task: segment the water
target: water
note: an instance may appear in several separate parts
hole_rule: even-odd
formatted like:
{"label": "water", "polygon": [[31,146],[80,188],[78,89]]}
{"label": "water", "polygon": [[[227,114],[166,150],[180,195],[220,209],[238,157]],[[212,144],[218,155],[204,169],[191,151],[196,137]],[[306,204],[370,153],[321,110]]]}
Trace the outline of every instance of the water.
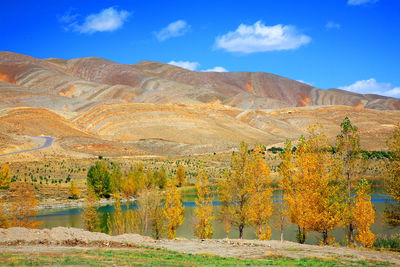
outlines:
{"label": "water", "polygon": [[[81,216],[82,210],[81,208],[72,208],[74,209],[60,210],[54,210],[46,211],[46,214],[42,214],[37,217],[37,220],[44,221],[40,228],[50,228],[59,226],[83,228],[83,221]],[[400,232],[400,227],[393,228],[384,222],[384,215],[383,213],[387,205],[388,198],[384,195],[372,195],[372,201],[375,211],[376,221],[371,227],[371,231],[376,234],[381,234],[388,235]],[[193,232],[195,221],[194,210],[195,206],[194,202],[189,201],[184,203],[185,209],[185,222],[177,229],[177,236],[188,238],[196,238]],[[293,224],[289,224],[284,231],[284,236],[285,240],[296,241],[296,234],[297,226]],[[227,237],[223,227],[222,223],[218,221],[213,221],[214,231],[213,238],[223,238]],[[113,212],[113,205],[98,207],[100,221],[104,224],[108,213]],[[344,240],[345,232],[343,228],[338,227],[331,233],[335,238],[335,242],[341,242]],[[244,239],[257,239],[253,227],[245,227],[244,232]],[[318,244],[320,239],[320,234],[316,233],[309,233],[306,243],[311,244]],[[238,231],[237,227],[232,227],[228,238],[238,238]],[[272,239],[279,240],[280,238],[280,232],[272,227]],[[214,202],[214,214],[218,213],[220,207],[218,202]],[[131,203],[129,208],[133,209],[137,206]]]}

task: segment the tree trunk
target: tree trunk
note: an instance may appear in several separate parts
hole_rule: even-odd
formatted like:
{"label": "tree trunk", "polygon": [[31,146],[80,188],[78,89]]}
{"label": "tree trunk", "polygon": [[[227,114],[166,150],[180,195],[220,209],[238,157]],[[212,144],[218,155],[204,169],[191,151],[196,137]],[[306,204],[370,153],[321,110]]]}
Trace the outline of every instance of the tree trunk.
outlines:
{"label": "tree trunk", "polygon": [[281,243],[285,240],[284,239],[283,229],[281,229],[280,237]]}
{"label": "tree trunk", "polygon": [[[354,228],[352,222],[352,217],[348,227],[348,237],[349,243],[350,245],[354,245]],[[350,174],[351,173],[347,172],[348,191],[348,204],[350,207],[351,203],[351,187]]]}
{"label": "tree trunk", "polygon": [[328,245],[328,230],[327,232],[326,230],[322,232],[323,238],[323,243],[324,245]]}
{"label": "tree trunk", "polygon": [[243,239],[243,234],[244,224],[240,224],[239,227],[239,238],[242,239]]}

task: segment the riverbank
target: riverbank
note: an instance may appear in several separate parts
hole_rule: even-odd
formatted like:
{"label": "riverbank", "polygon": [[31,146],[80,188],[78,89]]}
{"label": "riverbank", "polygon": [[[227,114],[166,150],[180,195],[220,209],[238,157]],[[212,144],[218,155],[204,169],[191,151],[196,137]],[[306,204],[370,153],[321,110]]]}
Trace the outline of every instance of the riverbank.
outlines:
{"label": "riverbank", "polygon": [[39,252],[47,251],[49,247],[59,246],[60,247],[89,248],[141,248],[162,249],[186,254],[209,255],[224,257],[233,257],[245,259],[265,259],[273,257],[288,257],[296,259],[309,258],[314,257],[320,259],[334,259],[345,265],[349,263],[356,263],[360,261],[373,264],[384,263],[391,265],[400,265],[400,253],[384,252],[369,249],[308,245],[285,241],[283,242],[272,240],[268,241],[250,240],[226,239],[217,239],[205,240],[178,238],[174,240],[155,240],[150,237],[133,234],[127,234],[116,236],[112,236],[101,233],[94,233],[75,228],[56,227],[51,229],[34,229],[18,228],[0,229],[0,254],[8,253],[14,251],[20,250],[29,252],[29,250],[33,245],[35,250]]}
{"label": "riverbank", "polygon": [[[43,203],[38,206],[39,211],[55,209],[62,209],[79,208],[83,208],[85,205],[85,201],[84,199],[74,200],[63,200],[62,202],[56,203],[55,203],[51,199],[47,201],[49,203],[43,204]],[[113,205],[116,201],[112,198],[108,198],[110,199],[101,199],[97,202],[97,206],[101,207],[102,206]],[[132,202],[136,201],[136,198],[131,198],[127,199],[120,199],[121,203]]]}

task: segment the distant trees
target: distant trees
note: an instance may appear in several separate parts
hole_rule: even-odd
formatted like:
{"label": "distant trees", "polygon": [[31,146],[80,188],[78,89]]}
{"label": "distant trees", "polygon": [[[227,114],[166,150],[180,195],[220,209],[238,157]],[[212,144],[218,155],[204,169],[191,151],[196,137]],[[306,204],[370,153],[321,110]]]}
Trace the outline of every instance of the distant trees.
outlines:
{"label": "distant trees", "polygon": [[178,186],[181,187],[185,182],[186,174],[185,176],[185,171],[182,165],[179,165],[177,169],[176,177],[177,179]]}
{"label": "distant trees", "polygon": [[39,203],[34,194],[35,190],[30,184],[22,182],[15,182],[10,189],[9,208],[9,212],[10,220],[9,226],[17,227],[36,228],[42,223],[34,220],[36,216]]}
{"label": "distant trees", "polygon": [[70,186],[68,192],[69,194],[69,198],[74,199],[78,199],[80,197],[81,193],[80,191],[74,182],[75,181],[71,181]]}
{"label": "distant trees", "polygon": [[212,214],[213,210],[212,197],[208,177],[204,169],[201,169],[198,174],[197,179],[196,187],[197,191],[197,197],[195,201],[197,206],[194,211],[194,213],[197,219],[197,223],[195,227],[195,233],[198,238],[203,239],[207,239],[212,237],[213,231],[213,227],[211,222],[213,218]]}
{"label": "distant trees", "polygon": [[176,231],[179,226],[183,223],[184,219],[184,208],[181,201],[180,197],[180,193],[178,191],[176,187],[176,183],[175,179],[169,179],[167,183],[165,204],[163,210],[163,212],[167,222],[167,235],[170,240],[176,237]]}
{"label": "distant trees", "polygon": [[111,175],[109,171],[106,163],[102,160],[95,162],[95,165],[91,166],[87,174],[87,183],[93,190],[97,197],[106,197],[108,198],[112,192],[111,183]]}
{"label": "distant trees", "polygon": [[400,226],[400,124],[398,124],[395,129],[392,136],[387,140],[387,144],[389,152],[391,157],[387,164],[386,181],[386,188],[387,192],[392,198],[394,202],[385,210],[385,216],[387,223],[393,226]]}
{"label": "distant trees", "polygon": [[5,189],[9,188],[11,179],[10,170],[9,166],[8,165],[4,163],[0,172],[0,189]]}

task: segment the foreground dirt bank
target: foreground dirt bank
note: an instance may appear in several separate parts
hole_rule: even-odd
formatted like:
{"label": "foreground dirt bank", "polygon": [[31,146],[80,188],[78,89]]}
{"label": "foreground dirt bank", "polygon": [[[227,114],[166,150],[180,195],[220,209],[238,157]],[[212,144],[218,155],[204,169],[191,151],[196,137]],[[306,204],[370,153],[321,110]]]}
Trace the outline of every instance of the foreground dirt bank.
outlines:
{"label": "foreground dirt bank", "polygon": [[279,255],[298,258],[305,257],[334,258],[341,258],[349,260],[358,260],[387,262],[393,265],[400,265],[400,253],[381,252],[372,250],[342,248],[327,246],[324,247],[311,245],[304,245],[288,241],[282,242],[274,240],[268,241],[248,240],[226,239],[202,240],[195,239],[155,240],[149,237],[143,236],[136,234],[127,234],[116,236],[112,236],[101,233],[94,233],[75,228],[56,227],[52,229],[34,229],[18,228],[0,229],[0,253],[15,250],[31,250],[31,249],[47,251],[50,246],[85,247],[126,247],[147,246],[155,248],[162,248],[174,251],[197,254],[204,253],[226,257],[235,257],[256,259],[272,255]]}

